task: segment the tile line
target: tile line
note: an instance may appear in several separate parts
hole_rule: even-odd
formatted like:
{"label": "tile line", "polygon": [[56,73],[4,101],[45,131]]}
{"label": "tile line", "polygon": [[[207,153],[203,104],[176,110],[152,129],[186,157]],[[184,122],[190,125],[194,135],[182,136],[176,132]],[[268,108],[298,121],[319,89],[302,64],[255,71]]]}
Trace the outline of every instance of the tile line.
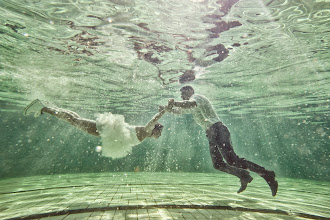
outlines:
{"label": "tile line", "polygon": [[[138,184],[127,183],[123,183],[121,184],[99,184],[81,185],[63,186],[55,187],[43,188],[27,190],[14,191],[10,192],[0,192],[0,195],[14,194],[19,193],[23,193],[30,192],[47,190],[58,189],[77,188],[87,187],[106,186],[148,186],[157,185],[162,186],[166,185],[175,186],[214,186],[217,184],[202,184],[204,183],[197,184],[199,183],[193,184],[188,184],[184,183],[180,184],[157,183],[150,183],[142,184],[144,183]],[[293,190],[297,192],[311,193],[311,192],[299,190]],[[317,193],[313,192],[313,194],[317,194],[328,195],[328,194],[321,193]],[[290,191],[292,190],[288,190],[286,191]]]}
{"label": "tile line", "polygon": [[[154,183],[142,184],[138,184],[124,183],[122,184],[96,184],[86,185],[82,185],[74,186],[76,185],[70,186],[65,186],[55,187],[43,188],[27,190],[14,191],[10,192],[0,192],[0,195],[10,194],[21,193],[38,191],[47,190],[57,189],[76,188],[88,187],[99,186],[139,186],[158,185],[170,185],[166,183]],[[214,186],[214,184],[169,184],[172,186],[184,186],[182,185],[193,186],[195,185],[200,186]]]}
{"label": "tile line", "polygon": [[138,205],[118,206],[96,207],[92,208],[64,210],[45,213],[35,214],[5,219],[6,220],[28,220],[65,215],[77,214],[93,212],[111,211],[122,210],[148,209],[182,209],[217,210],[227,210],[231,211],[252,212],[257,213],[272,214],[290,216],[300,217],[310,219],[319,219],[321,220],[330,218],[305,213],[297,212],[287,212],[282,210],[274,209],[254,209],[239,207],[206,205],[180,205],[168,204],[166,205]]}

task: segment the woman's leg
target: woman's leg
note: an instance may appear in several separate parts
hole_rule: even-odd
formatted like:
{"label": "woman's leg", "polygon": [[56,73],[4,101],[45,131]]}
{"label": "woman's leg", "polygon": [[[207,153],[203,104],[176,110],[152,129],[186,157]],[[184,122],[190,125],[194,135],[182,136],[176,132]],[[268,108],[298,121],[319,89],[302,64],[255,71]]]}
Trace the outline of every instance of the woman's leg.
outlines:
{"label": "woman's leg", "polygon": [[99,134],[96,127],[96,122],[93,120],[86,119],[82,118],[76,113],[75,112],[63,109],[53,108],[48,107],[44,107],[41,111],[43,113],[45,112],[50,114],[60,119],[64,120],[68,122],[74,126],[88,133],[89,134],[96,136],[99,136]]}

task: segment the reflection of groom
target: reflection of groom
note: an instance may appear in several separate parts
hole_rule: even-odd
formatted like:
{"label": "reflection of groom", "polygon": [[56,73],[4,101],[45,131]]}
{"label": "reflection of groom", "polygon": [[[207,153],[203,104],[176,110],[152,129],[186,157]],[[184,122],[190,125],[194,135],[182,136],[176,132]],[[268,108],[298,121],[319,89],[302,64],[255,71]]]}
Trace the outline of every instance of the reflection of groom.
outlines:
{"label": "reflection of groom", "polygon": [[[227,173],[237,176],[241,182],[241,187],[237,192],[239,193],[245,190],[247,186],[247,184],[251,182],[253,178],[249,174],[248,170],[255,172],[266,180],[271,189],[273,197],[275,196],[279,185],[275,179],[275,173],[243,158],[237,156],[231,144],[230,133],[227,127],[221,122],[209,100],[206,97],[196,94],[191,86],[186,86],[181,89],[181,96],[184,101],[174,101],[173,99],[169,99],[167,111],[176,114],[192,114],[195,121],[206,131],[206,135],[209,141],[209,148],[214,168]],[[162,105],[160,109],[165,108]],[[223,162],[225,158],[226,162]]]}

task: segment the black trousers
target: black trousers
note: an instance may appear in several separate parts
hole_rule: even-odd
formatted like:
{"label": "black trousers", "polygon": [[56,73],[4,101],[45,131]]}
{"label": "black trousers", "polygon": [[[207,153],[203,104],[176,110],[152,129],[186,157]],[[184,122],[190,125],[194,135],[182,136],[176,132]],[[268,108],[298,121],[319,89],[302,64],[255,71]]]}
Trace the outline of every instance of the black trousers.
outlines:
{"label": "black trousers", "polygon": [[257,173],[261,176],[266,172],[265,168],[247,160],[236,155],[232,146],[230,138],[230,133],[227,127],[220,122],[214,124],[206,131],[207,137],[209,141],[209,147],[212,160],[214,168],[221,171],[234,175],[240,178],[249,173],[245,170],[249,170]]}

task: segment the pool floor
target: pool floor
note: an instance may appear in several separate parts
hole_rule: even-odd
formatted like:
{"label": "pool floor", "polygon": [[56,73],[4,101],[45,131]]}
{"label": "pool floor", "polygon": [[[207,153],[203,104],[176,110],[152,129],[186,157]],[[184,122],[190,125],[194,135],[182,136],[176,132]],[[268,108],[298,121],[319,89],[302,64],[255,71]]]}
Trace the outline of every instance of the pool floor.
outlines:
{"label": "pool floor", "polygon": [[239,178],[220,173],[158,173],[138,172],[136,173],[92,173],[39,176],[5,179],[0,181],[0,219],[127,219],[330,219],[330,213],[329,182],[284,178],[278,178],[279,188],[277,196],[272,198],[269,187],[264,180],[256,175],[245,191],[239,194],[235,193],[240,187]]}

